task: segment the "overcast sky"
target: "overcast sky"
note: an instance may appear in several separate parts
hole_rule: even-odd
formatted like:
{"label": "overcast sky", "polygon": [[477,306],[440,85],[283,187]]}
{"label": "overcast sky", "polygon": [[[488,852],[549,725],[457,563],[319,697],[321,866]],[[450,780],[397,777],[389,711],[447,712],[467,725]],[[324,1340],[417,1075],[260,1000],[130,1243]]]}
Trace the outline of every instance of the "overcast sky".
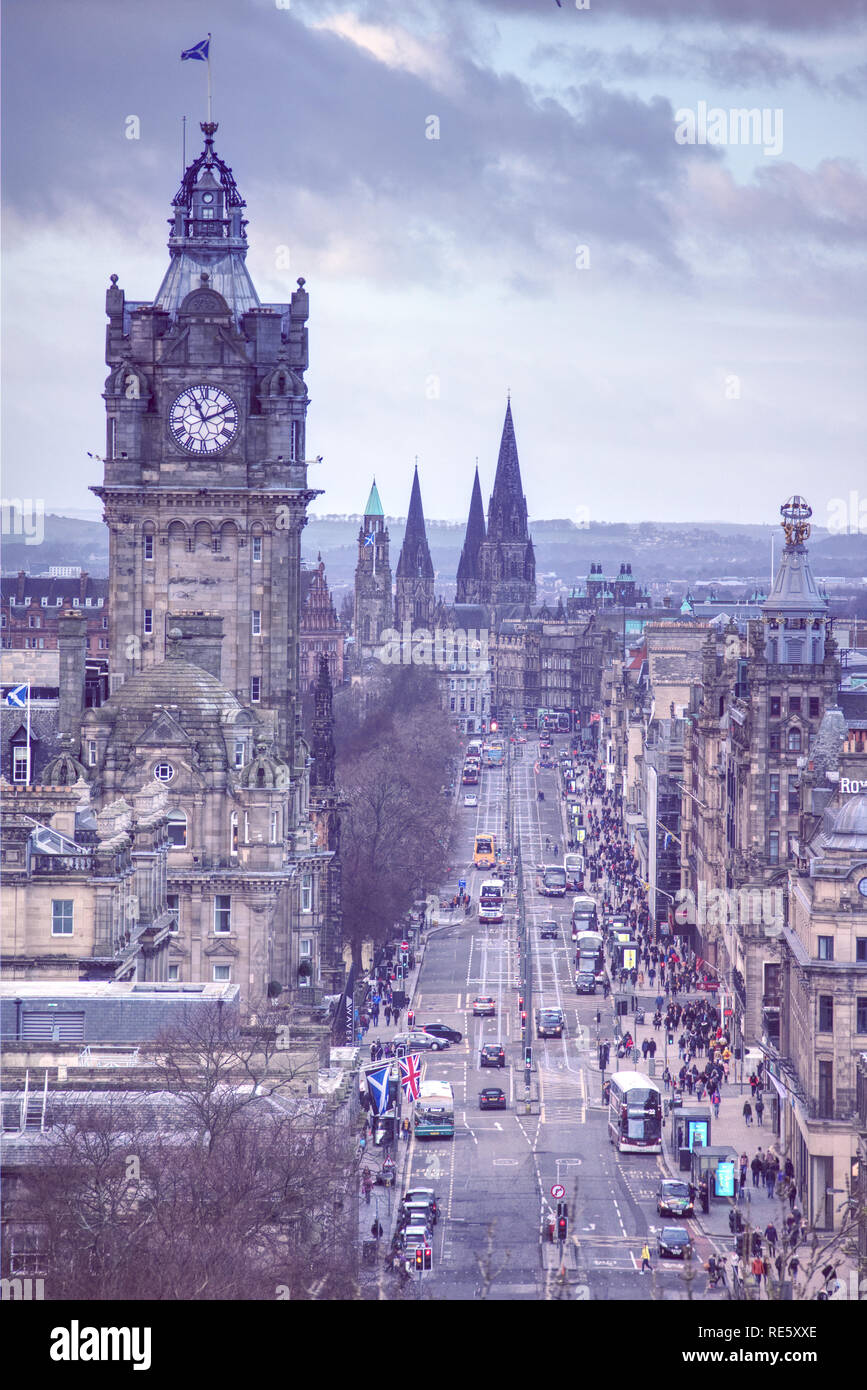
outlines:
{"label": "overcast sky", "polygon": [[[47,510],[98,508],[87,486],[102,480],[86,453],[104,451],[104,292],[113,271],[131,300],[154,296],[168,262],[166,218],[181,175],[181,116],[188,115],[188,161],[201,149],[206,67],[178,57],[211,30],[216,142],[247,202],[250,269],[262,301],[285,301],[300,274],[310,291],[309,456],[321,453],[319,512],[360,511],[374,472],[386,512],[405,514],[416,454],[428,516],[465,518],[477,455],[487,505],[509,388],[530,516],[602,520],[775,520],[785,495],[804,492],[820,525],[833,498],[867,490],[864,442],[865,0],[596,0],[580,11],[572,0],[314,0],[150,0],[138,6],[103,0],[6,0],[5,19],[4,497],[44,497]],[[766,107],[783,147],[677,143],[675,112],[708,108]],[[128,116],[140,118],[140,140],[125,139]]]}

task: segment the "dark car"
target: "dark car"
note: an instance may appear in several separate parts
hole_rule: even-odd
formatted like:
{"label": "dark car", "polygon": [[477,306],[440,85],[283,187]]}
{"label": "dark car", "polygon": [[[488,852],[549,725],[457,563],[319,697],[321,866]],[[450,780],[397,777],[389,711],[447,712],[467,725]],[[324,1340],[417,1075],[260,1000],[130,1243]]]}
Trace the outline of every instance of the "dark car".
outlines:
{"label": "dark car", "polygon": [[561,1010],[557,1008],[539,1010],[537,1014],[537,1037],[562,1037],[564,1026],[564,1018]]}
{"label": "dark car", "polygon": [[659,1257],[679,1258],[685,1260],[691,1258],[693,1253],[692,1241],[687,1230],[680,1226],[665,1226],[659,1232],[657,1238],[657,1250]]}
{"label": "dark car", "polygon": [[595,975],[591,972],[586,972],[582,971],[576,973],[576,993],[581,994],[595,994],[596,990],[596,984]]}
{"label": "dark car", "polygon": [[482,1046],[480,1053],[480,1067],[492,1066],[501,1068],[505,1067],[505,1051],[503,1046],[494,1044],[489,1044]]}
{"label": "dark car", "polygon": [[440,1022],[428,1024],[422,1026],[422,1031],[456,1044],[462,1041],[463,1035],[460,1031]]}
{"label": "dark car", "polygon": [[539,923],[539,933],[540,939],[557,939],[559,935],[559,928],[556,921],[548,921],[546,920]]}
{"label": "dark car", "polygon": [[657,1191],[657,1211],[659,1215],[680,1216],[692,1216],[694,1212],[694,1204],[690,1196],[689,1187],[686,1182],[672,1179],[661,1179]]}
{"label": "dark car", "polygon": [[482,1110],[495,1109],[507,1109],[507,1099],[504,1091],[498,1087],[488,1087],[479,1092],[479,1107]]}

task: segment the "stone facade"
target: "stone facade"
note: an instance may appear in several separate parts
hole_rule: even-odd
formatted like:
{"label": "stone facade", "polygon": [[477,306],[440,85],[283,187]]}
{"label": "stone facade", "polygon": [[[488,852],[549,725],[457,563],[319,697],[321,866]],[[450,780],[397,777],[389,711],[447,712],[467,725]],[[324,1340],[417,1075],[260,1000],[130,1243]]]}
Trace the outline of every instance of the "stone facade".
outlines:
{"label": "stone facade", "polygon": [[310,583],[301,616],[299,650],[300,683],[302,691],[310,691],[315,685],[319,674],[320,658],[323,654],[327,659],[332,685],[340,686],[344,679],[344,631],[338,619],[325,576],[325,566],[320,555]]}
{"label": "stone facade", "polygon": [[373,658],[379,650],[382,632],[392,627],[393,620],[392,576],[389,558],[389,535],[376,483],[374,479],[358,537],[358,556],[355,575],[354,596],[354,615],[355,659],[358,667],[363,660]]}

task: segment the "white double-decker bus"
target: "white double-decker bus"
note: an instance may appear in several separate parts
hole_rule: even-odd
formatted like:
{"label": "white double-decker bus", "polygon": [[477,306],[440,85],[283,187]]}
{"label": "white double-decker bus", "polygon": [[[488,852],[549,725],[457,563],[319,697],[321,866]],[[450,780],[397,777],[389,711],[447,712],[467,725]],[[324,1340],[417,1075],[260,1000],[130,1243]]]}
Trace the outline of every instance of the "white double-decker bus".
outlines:
{"label": "white double-decker bus", "polygon": [[610,1141],[622,1152],[661,1153],[662,1099],[660,1087],[653,1078],[635,1071],[621,1071],[613,1074],[610,1081],[608,1128]]}
{"label": "white double-decker bus", "polygon": [[488,879],[481,882],[479,901],[479,922],[503,923],[504,919],[504,882],[499,879]]}

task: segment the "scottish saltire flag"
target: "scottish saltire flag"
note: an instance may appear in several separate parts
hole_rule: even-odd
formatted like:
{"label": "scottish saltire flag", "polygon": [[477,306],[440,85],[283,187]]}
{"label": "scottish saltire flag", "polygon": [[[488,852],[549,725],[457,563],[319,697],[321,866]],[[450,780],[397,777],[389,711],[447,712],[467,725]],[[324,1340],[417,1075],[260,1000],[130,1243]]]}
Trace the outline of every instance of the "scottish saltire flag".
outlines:
{"label": "scottish saltire flag", "polygon": [[5,702],[7,706],[20,709],[25,709],[29,696],[29,684],[25,683],[14,688],[8,692]]}
{"label": "scottish saltire flag", "polygon": [[377,1115],[383,1115],[389,1108],[389,1081],[390,1063],[367,1073],[367,1081],[368,1091]]}
{"label": "scottish saltire flag", "polygon": [[182,52],[181,57],[181,61],[193,59],[207,61],[209,56],[209,51],[210,35],[206,39],[201,41],[189,49]]}
{"label": "scottish saltire flag", "polygon": [[401,1084],[407,1099],[418,1100],[422,1069],[420,1054],[412,1054],[400,1060]]}
{"label": "scottish saltire flag", "polygon": [[364,541],[364,546],[371,546],[374,544],[375,536],[374,531],[365,536]]}

